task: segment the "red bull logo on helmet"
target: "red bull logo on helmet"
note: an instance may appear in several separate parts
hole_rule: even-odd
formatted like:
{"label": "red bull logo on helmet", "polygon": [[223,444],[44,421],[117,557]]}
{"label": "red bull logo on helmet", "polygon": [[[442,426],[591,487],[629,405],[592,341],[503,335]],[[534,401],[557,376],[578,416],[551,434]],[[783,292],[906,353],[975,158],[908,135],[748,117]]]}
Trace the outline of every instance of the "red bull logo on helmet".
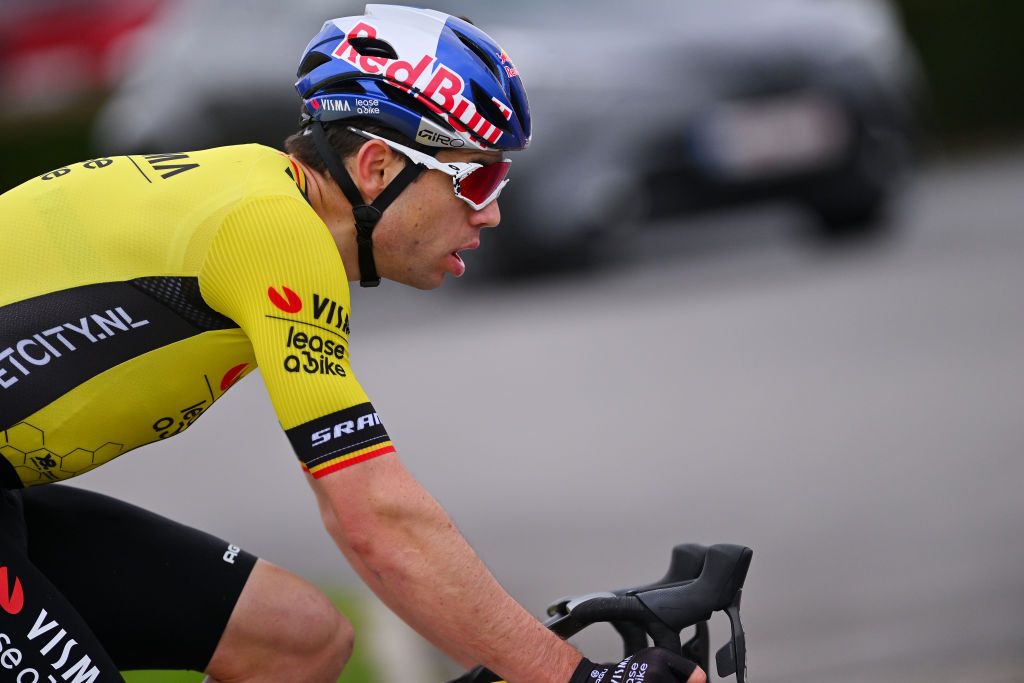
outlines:
{"label": "red bull logo on helmet", "polygon": [[[382,75],[414,96],[436,113],[443,117],[458,132],[472,131],[475,135],[495,145],[504,133],[478,113],[473,102],[463,96],[465,82],[457,73],[448,68],[431,55],[426,54],[415,63],[399,59],[393,60],[383,56],[361,55],[348,39],[360,37],[377,38],[376,27],[364,22],[360,22],[347,32],[347,36],[332,53],[333,57],[343,60],[367,74]],[[507,119],[511,118],[511,110],[494,98],[499,109]]]}
{"label": "red bull logo on helmet", "polygon": [[503,68],[509,78],[519,77],[519,73],[515,66],[512,63],[506,51],[503,49],[498,53],[498,57],[501,62]]}

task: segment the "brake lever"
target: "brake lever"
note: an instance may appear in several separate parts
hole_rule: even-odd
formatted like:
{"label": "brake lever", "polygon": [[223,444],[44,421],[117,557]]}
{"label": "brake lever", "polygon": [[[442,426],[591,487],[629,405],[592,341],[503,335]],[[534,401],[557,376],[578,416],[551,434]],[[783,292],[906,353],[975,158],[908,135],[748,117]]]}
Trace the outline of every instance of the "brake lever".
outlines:
{"label": "brake lever", "polygon": [[742,589],[739,589],[731,605],[725,610],[730,620],[732,639],[716,653],[716,663],[719,675],[724,678],[735,673],[737,683],[745,683],[747,673],[745,635],[740,618],[740,605]]}

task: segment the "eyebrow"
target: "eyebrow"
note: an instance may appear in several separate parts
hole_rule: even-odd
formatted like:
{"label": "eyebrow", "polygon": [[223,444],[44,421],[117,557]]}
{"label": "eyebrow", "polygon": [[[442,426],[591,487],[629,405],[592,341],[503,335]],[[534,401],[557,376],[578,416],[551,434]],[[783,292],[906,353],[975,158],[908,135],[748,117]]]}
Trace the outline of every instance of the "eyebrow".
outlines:
{"label": "eyebrow", "polygon": [[501,157],[496,158],[492,156],[479,155],[475,155],[466,160],[473,163],[478,163],[483,165],[487,165],[507,160],[503,154]]}

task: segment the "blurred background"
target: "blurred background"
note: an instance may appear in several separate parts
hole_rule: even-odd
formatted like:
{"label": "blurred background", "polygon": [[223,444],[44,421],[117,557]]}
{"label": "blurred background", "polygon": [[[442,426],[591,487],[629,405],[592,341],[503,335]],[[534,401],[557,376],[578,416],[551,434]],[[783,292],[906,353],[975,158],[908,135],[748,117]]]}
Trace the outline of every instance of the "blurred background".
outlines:
{"label": "blurred background", "polygon": [[[649,581],[663,574],[671,546],[683,541],[744,543],[756,549],[744,599],[752,678],[764,682],[1024,682],[1024,422],[1024,231],[1024,45],[1019,36],[1024,4],[935,0],[652,0],[634,3],[454,1],[418,4],[469,16],[510,52],[528,88],[536,133],[529,152],[514,155],[513,179],[502,199],[503,222],[468,259],[468,277],[429,294],[393,287],[353,291],[354,365],[407,463],[443,504],[510,592],[538,616],[551,598]],[[0,191],[63,164],[103,154],[174,151],[250,141],[279,147],[298,121],[293,72],[302,48],[326,18],[361,13],[362,3],[316,0],[3,0],[0,14]],[[256,374],[181,437],[140,450],[75,481],[215,532],[322,584],[354,595],[371,631],[359,642],[381,681],[435,682],[454,670],[368,598],[327,537]],[[579,643],[592,658],[618,659],[611,630],[581,636]]]}

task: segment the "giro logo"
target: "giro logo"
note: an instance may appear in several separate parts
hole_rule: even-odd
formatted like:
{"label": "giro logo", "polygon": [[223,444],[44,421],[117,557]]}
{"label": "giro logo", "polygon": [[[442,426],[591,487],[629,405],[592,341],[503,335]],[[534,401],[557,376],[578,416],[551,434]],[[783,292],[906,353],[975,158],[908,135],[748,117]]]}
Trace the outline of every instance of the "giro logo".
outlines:
{"label": "giro logo", "polygon": [[24,595],[21,583],[19,578],[15,576],[13,586],[9,583],[8,568],[4,566],[0,568],[0,607],[9,614],[16,615],[22,611],[24,604]]}
{"label": "giro logo", "polygon": [[267,292],[270,300],[273,305],[282,311],[288,313],[296,313],[302,310],[302,301],[298,295],[292,290],[285,286],[281,286],[283,294],[273,287],[269,287]]}
{"label": "giro logo", "polygon": [[227,371],[220,381],[220,387],[221,391],[225,391],[238,380],[248,366],[246,362],[233,367]]}
{"label": "giro logo", "polygon": [[417,137],[427,142],[424,144],[431,144],[456,148],[462,147],[466,144],[462,139],[450,136],[433,130],[421,128],[417,133]]}

